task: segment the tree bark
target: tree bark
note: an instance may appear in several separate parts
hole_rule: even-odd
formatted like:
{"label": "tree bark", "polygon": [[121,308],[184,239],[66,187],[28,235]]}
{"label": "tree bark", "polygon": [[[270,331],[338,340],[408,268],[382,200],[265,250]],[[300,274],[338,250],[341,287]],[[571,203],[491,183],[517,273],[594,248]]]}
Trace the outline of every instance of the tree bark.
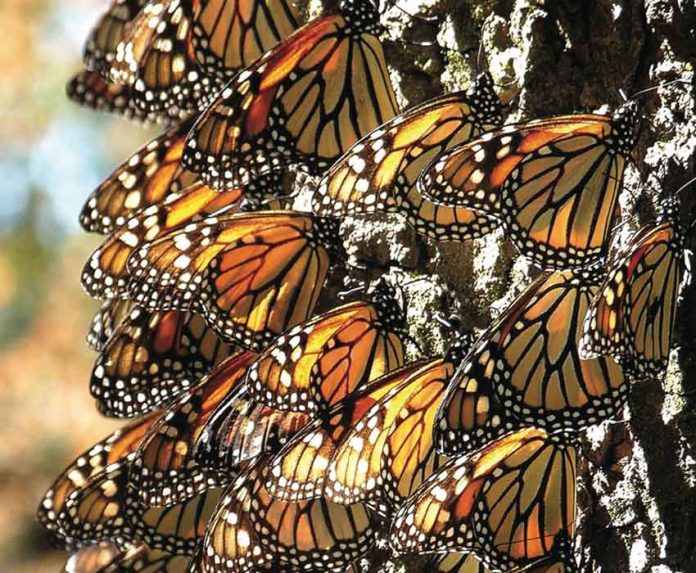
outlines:
{"label": "tree bark", "polygon": [[[489,69],[511,120],[525,120],[565,113],[612,110],[623,102],[621,90],[629,97],[642,89],[653,88],[640,97],[643,120],[640,137],[626,173],[621,202],[623,215],[638,213],[640,224],[653,220],[658,192],[673,193],[693,175],[696,132],[693,73],[696,56],[696,6],[692,0],[611,1],[607,0],[519,0],[515,1],[399,0],[399,5],[407,12],[439,17],[440,27],[409,17],[393,7],[388,14],[392,36],[399,39],[388,45],[388,57],[403,104],[413,104],[453,89],[466,88],[479,69]],[[582,571],[623,572],[696,572],[696,290],[694,284],[684,288],[673,343],[674,350],[667,376],[634,386],[623,417],[588,430],[583,436],[580,461],[578,554],[582,554]],[[441,353],[454,334],[439,324],[435,317],[454,318],[466,329],[482,329],[514,298],[536,273],[498,233],[472,243],[433,243],[420,239],[399,217],[348,219],[341,229],[351,264],[365,263],[366,268],[349,270],[348,281],[404,271],[411,277],[424,279],[406,286],[410,329],[425,354]],[[681,193],[681,223],[687,227],[694,219],[696,190],[688,189]],[[419,565],[391,562],[371,570],[419,570]],[[412,45],[416,42],[436,41],[438,45],[427,47]],[[334,277],[334,295],[345,277]],[[693,232],[687,241],[692,250],[696,243]],[[682,77],[686,82],[661,86]]]}

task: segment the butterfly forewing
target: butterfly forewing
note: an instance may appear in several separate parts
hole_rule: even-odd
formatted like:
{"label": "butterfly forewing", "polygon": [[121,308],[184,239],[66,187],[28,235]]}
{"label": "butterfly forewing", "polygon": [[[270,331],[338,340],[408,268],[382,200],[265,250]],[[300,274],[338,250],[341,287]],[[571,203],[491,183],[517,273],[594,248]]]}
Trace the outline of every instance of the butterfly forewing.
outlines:
{"label": "butterfly forewing", "polygon": [[131,470],[131,481],[143,503],[156,506],[168,506],[181,502],[216,486],[227,485],[235,476],[235,467],[230,467],[225,471],[217,471],[199,466],[194,460],[194,445],[217,406],[229,393],[235,394],[243,384],[246,369],[256,355],[250,352],[240,352],[226,359],[213,371],[182,396],[155,424],[137,450]]}
{"label": "butterfly forewing", "polygon": [[299,2],[291,0],[255,0],[251,2],[239,0],[213,0],[194,2],[192,40],[197,61],[204,72],[222,77],[230,77],[250,65],[257,59],[291,34],[299,27]]}
{"label": "butterfly forewing", "polygon": [[131,280],[129,286],[130,295],[137,303],[150,308],[192,310],[202,313],[211,327],[225,340],[235,340],[249,349],[258,350],[287,329],[307,319],[313,312],[329,268],[329,261],[337,243],[337,228],[335,222],[292,211],[271,211],[209,218],[162,237],[141,247],[129,260]]}
{"label": "butterfly forewing", "polygon": [[380,42],[370,31],[361,32],[362,20],[351,22],[347,14],[334,13],[312,21],[231,80],[198,120],[188,138],[184,164],[201,175],[212,187],[223,188],[231,182],[244,184],[258,175],[290,164],[298,164],[314,172],[329,165],[361,137],[395,115],[397,106]]}
{"label": "butterfly forewing", "polygon": [[612,355],[633,375],[639,378],[660,376],[667,367],[672,333],[685,265],[682,240],[676,229],[668,222],[657,225],[649,226],[636,233],[626,248],[612,265],[596,296],[590,305],[583,328],[583,337],[580,344],[581,355],[586,358],[604,354]]}
{"label": "butterfly forewing", "polygon": [[635,142],[634,129],[636,114],[635,103],[630,102],[617,110],[612,117],[596,115],[565,116],[523,124],[511,125],[454,148],[434,160],[421,176],[418,183],[423,194],[434,202],[467,207],[504,220],[511,239],[521,252],[543,267],[560,269],[590,264],[606,253],[609,233],[612,227],[626,159]]}
{"label": "butterfly forewing", "polygon": [[221,341],[200,316],[185,312],[175,311],[152,312],[136,307],[127,318],[123,320],[101,352],[92,371],[90,390],[104,414],[119,417],[130,417],[147,412],[174,399],[234,350],[232,346]]}
{"label": "butterfly forewing", "polygon": [[434,204],[421,195],[416,184],[419,175],[435,157],[445,151],[501,125],[500,104],[493,90],[490,75],[481,75],[470,91],[445,95],[417,106],[392,119],[356,143],[330,169],[319,184],[313,200],[314,211],[320,214],[339,216],[375,213],[388,211],[403,214],[417,231],[432,238],[442,240],[462,240],[485,234],[499,224],[496,220],[466,208]]}

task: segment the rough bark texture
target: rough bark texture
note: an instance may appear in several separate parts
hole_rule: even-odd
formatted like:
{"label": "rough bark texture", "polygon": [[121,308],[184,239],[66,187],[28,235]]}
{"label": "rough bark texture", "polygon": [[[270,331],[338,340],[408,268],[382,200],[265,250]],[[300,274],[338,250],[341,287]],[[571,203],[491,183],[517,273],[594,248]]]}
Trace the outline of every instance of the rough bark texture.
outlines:
{"label": "rough bark texture", "polygon": [[[607,0],[519,0],[515,1],[401,0],[398,4],[408,12],[437,17],[438,26],[407,17],[397,9],[389,10],[392,37],[401,39],[388,46],[388,56],[404,105],[419,102],[448,90],[466,87],[479,68],[487,67],[496,80],[502,101],[508,104],[508,121],[575,112],[613,109],[622,102],[621,89],[629,96],[645,88],[656,88],[640,97],[644,119],[640,139],[627,172],[621,201],[624,214],[638,212],[640,221],[652,220],[657,192],[673,193],[693,175],[696,138],[693,67],[696,56],[696,6],[692,0],[611,1]],[[635,387],[622,418],[589,430],[583,438],[579,500],[578,552],[582,554],[582,571],[625,572],[696,572],[696,286],[684,289],[674,342],[675,349],[667,376]],[[350,271],[346,282],[404,271],[408,277],[424,279],[406,286],[411,332],[425,354],[439,353],[455,334],[440,326],[436,316],[457,320],[465,329],[481,329],[514,298],[536,273],[498,233],[471,244],[435,244],[422,240],[398,217],[346,220],[341,232],[352,264],[366,267]],[[689,189],[681,194],[683,224],[694,219],[695,192]],[[417,563],[390,562],[379,566],[373,561],[370,570],[420,570]],[[437,41],[440,47],[417,47],[404,41]],[[687,83],[656,86],[683,77]]]}

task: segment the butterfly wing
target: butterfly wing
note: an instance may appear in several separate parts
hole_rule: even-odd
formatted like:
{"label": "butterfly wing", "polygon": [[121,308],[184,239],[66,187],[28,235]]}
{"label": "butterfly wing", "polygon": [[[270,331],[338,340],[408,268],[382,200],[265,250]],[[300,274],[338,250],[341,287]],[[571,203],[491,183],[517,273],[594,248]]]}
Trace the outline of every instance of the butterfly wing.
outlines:
{"label": "butterfly wing", "polygon": [[194,444],[216,408],[228,394],[237,392],[242,385],[248,366],[256,355],[247,351],[229,357],[185,394],[155,423],[136,452],[131,469],[131,481],[141,501],[150,506],[170,506],[183,501],[214,487],[227,485],[234,477],[234,466],[224,473],[202,467],[194,462]]}
{"label": "butterfly wing", "polygon": [[125,318],[130,315],[133,309],[133,305],[130,301],[117,299],[111,299],[103,303],[92,319],[86,339],[89,347],[96,352],[101,352],[108,341],[116,329]]}
{"label": "butterfly wing", "polygon": [[228,472],[231,468],[243,467],[263,454],[275,454],[310,421],[309,415],[304,413],[279,411],[251,400],[246,391],[226,396],[207,421],[204,428],[195,444],[195,458],[200,466]]}
{"label": "butterfly wing", "polygon": [[210,97],[219,87],[215,79],[201,73],[195,58],[191,35],[193,3],[189,0],[150,0],[129,25],[124,39],[119,43],[110,71],[110,77],[116,83],[132,86],[133,99],[138,108],[148,113],[161,114],[180,119],[199,109],[206,97]]}
{"label": "butterfly wing", "polygon": [[132,21],[144,5],[144,0],[113,0],[109,7],[98,20],[87,39],[84,50],[83,59],[87,69],[102,73],[107,72],[114,58],[118,44],[123,39],[128,23]]}
{"label": "butterfly wing", "polygon": [[432,402],[433,390],[436,399],[435,410],[440,397],[435,386],[439,386],[439,392],[443,390],[442,378],[445,366],[442,359],[436,359],[409,371],[409,375],[380,399],[359,419],[348,427],[346,434],[342,437],[330,459],[326,474],[324,490],[328,499],[343,504],[364,502],[377,511],[389,515],[392,511],[392,502],[401,501],[408,496],[409,482],[418,481],[420,472],[432,466],[435,453],[431,446],[431,426],[421,425],[422,420],[417,420]]}
{"label": "butterfly wing", "polygon": [[574,534],[576,458],[575,450],[558,439],[532,427],[493,442],[473,457],[461,457],[451,460],[439,471],[431,476],[398,512],[393,523],[390,539],[396,550],[427,552],[462,551],[472,552],[486,565],[493,569],[514,570],[556,553],[559,537],[572,538]]}
{"label": "butterfly wing", "polygon": [[340,567],[347,567],[356,559],[367,552],[375,543],[375,522],[364,505],[341,506],[327,501],[323,498],[308,501],[290,502],[277,499],[271,496],[264,486],[267,469],[263,464],[250,467],[226,493],[209,525],[202,552],[203,570],[214,572],[233,570],[241,572],[254,571],[278,561],[281,566],[301,567],[306,569],[334,570]]}
{"label": "butterfly wing", "polygon": [[334,223],[297,212],[279,211],[236,215],[207,219],[143,245],[129,260],[131,279],[129,286],[130,295],[137,303],[147,307],[165,309],[169,308],[190,309],[202,313],[212,328],[226,340],[236,340],[245,347],[256,351],[284,331],[308,318],[313,311],[329,268],[329,260],[337,235]]}
{"label": "butterfly wing", "polygon": [[613,264],[596,297],[591,303],[585,320],[580,347],[581,356],[587,358],[603,354],[611,354],[635,377],[659,377],[667,367],[672,333],[681,283],[685,268],[681,239],[670,222],[647,227],[636,234],[618,260]]}
{"label": "butterfly wing", "polygon": [[294,32],[299,26],[299,10],[296,2],[289,0],[256,0],[250,3],[238,0],[214,0],[194,3],[192,41],[197,61],[204,72],[222,77],[229,77],[252,64],[256,60]]}
{"label": "butterfly wing", "polygon": [[440,240],[461,240],[481,236],[499,224],[496,220],[466,208],[432,203],[421,195],[416,184],[419,175],[435,157],[447,150],[501,124],[500,106],[488,75],[483,75],[469,92],[460,92],[439,97],[417,106],[392,119],[356,143],[330,169],[320,182],[313,199],[313,208],[316,213],[337,216],[377,213],[388,211],[403,214],[419,233]]}
{"label": "butterfly wing", "polygon": [[66,533],[61,528],[59,516],[65,512],[65,505],[68,498],[74,491],[82,487],[93,477],[101,473],[109,466],[122,460],[135,451],[145,435],[157,418],[152,415],[121,428],[76,458],[60,475],[45,494],[37,511],[37,518],[40,524],[50,533],[60,535],[69,547],[74,544],[69,539],[65,539]]}
{"label": "butterfly wing", "polygon": [[199,172],[204,180],[213,187],[224,188],[231,181],[244,184],[260,174],[295,162],[314,172],[329,165],[361,137],[395,115],[397,107],[380,42],[372,33],[355,33],[344,15],[337,13],[319,18],[299,30],[229,82],[213,102],[198,119],[188,138],[184,164],[193,171]]}
{"label": "butterfly wing", "polygon": [[79,72],[71,78],[66,86],[66,94],[69,99],[80,105],[97,111],[116,114],[141,122],[156,122],[166,124],[172,123],[171,119],[163,116],[146,112],[135,105],[132,87],[109,83],[96,71],[84,69]]}
{"label": "butterfly wing", "polygon": [[128,279],[127,261],[131,254],[146,242],[151,241],[177,228],[212,215],[234,212],[242,196],[240,189],[218,192],[198,182],[184,189],[180,193],[168,192],[165,201],[147,208],[131,218],[122,226],[113,232],[106,240],[89,258],[82,272],[82,284],[87,293],[94,298],[121,298],[126,296]]}
{"label": "butterfly wing", "polygon": [[[418,370],[423,364],[419,362],[407,365],[381,377],[333,407],[328,414],[317,418],[293,438],[270,462],[269,480],[266,485],[270,493],[276,498],[291,501],[297,501],[316,498],[323,495],[328,468],[337,448],[368,411],[383,397],[387,395],[394,389],[402,386],[412,373]],[[332,492],[326,499],[331,499],[334,495],[344,506],[350,503],[338,493]],[[374,448],[375,442],[364,440],[364,448]]]}
{"label": "butterfly wing", "polygon": [[512,241],[521,251],[543,267],[564,268],[589,264],[605,253],[620,190],[626,158],[634,142],[635,105],[630,103],[617,110],[613,117],[585,115],[565,116],[517,125],[511,125],[454,148],[437,158],[426,170],[419,181],[423,194],[435,202],[465,206],[504,219]]}
{"label": "butterfly wing", "polygon": [[620,367],[613,359],[605,357],[581,360],[577,346],[583,320],[591,300],[598,291],[598,276],[596,271],[568,271],[544,273],[526,289],[483,336],[476,349],[465,361],[443,400],[436,429],[441,449],[448,452],[480,448],[484,442],[523,425],[534,425],[552,431],[567,429],[575,431],[607,419],[614,415],[623,404],[628,390],[628,384]]}
{"label": "butterfly wing", "polygon": [[200,316],[190,313],[175,311],[150,312],[137,307],[118,327],[96,360],[90,383],[90,391],[97,400],[100,410],[107,415],[119,417],[130,417],[148,412],[162,404],[169,402],[195,383],[199,378],[233,351],[231,346],[221,341]]}
{"label": "butterfly wing", "polygon": [[276,409],[313,412],[327,409],[339,402],[358,388],[403,364],[404,351],[397,331],[393,331],[381,322],[379,310],[372,303],[356,302],[338,307],[295,327],[280,337],[262,353],[248,373],[251,395]]}
{"label": "butterfly wing", "polygon": [[190,122],[185,122],[145,145],[120,165],[88,198],[80,215],[80,223],[86,231],[109,234],[126,223],[132,217],[153,205],[160,204],[171,193],[176,193],[196,182],[196,177],[193,173],[183,170],[180,165],[185,137],[191,126]]}

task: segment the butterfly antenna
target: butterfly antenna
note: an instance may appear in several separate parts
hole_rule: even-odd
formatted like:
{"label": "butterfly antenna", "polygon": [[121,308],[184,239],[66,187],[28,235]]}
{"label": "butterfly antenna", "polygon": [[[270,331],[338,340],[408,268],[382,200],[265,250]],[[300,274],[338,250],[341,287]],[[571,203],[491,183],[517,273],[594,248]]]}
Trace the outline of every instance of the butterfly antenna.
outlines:
{"label": "butterfly antenna", "polygon": [[364,293],[367,289],[367,284],[363,282],[363,284],[353,288],[338,292],[337,297],[342,300],[359,293]]}
{"label": "butterfly antenna", "polygon": [[621,94],[625,101],[630,101],[635,99],[639,96],[643,95],[652,91],[655,91],[661,88],[681,83],[687,85],[691,82],[684,78],[679,78],[666,82],[662,82],[654,86],[649,87],[639,91],[635,93],[628,99],[623,91],[624,90],[619,90],[620,94]]}

